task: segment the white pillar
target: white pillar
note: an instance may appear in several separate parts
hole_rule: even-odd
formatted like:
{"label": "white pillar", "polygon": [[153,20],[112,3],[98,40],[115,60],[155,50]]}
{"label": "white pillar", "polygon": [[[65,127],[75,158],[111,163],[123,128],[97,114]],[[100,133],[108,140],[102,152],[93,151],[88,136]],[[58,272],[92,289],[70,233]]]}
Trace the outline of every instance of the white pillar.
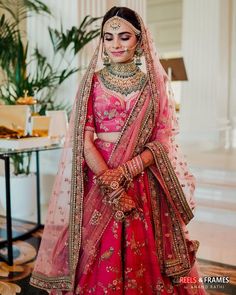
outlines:
{"label": "white pillar", "polygon": [[231,4],[231,33],[232,31],[231,38],[231,50],[230,55],[231,53],[230,66],[230,87],[229,106],[229,114],[233,129],[232,136],[232,145],[235,149],[236,147],[236,1],[234,0],[233,0]]}
{"label": "white pillar", "polygon": [[[78,5],[76,0],[67,0],[66,2],[62,0],[52,0],[44,0],[45,4],[50,8],[53,16],[43,16],[35,15],[32,17],[27,19],[27,38],[30,42],[31,45],[30,52],[33,52],[33,48],[37,45],[41,53],[46,56],[50,62],[54,62],[54,66],[59,62],[55,59],[48,31],[48,26],[60,30],[62,22],[64,31],[72,27],[78,25]],[[57,171],[58,162],[60,157],[60,153],[59,149],[54,151],[44,152],[40,154],[41,176],[41,204],[47,204],[50,196],[55,175]],[[73,102],[78,85],[78,75],[74,74],[59,88],[56,94],[56,99],[69,105]],[[78,59],[75,58],[72,64],[73,67],[78,67]],[[34,69],[32,66],[32,72]]]}
{"label": "white pillar", "polygon": [[[55,6],[55,0],[48,0],[44,2],[50,9],[53,16],[42,16],[37,15],[27,19],[27,31],[28,39],[33,47],[37,44],[39,49],[49,60],[55,66],[59,63],[55,58],[48,31],[48,27],[55,28],[60,30],[62,23],[64,31],[65,31],[73,26],[78,26],[78,8],[77,1],[73,0],[67,0],[65,6],[65,1],[58,0]],[[74,74],[59,88],[56,94],[57,99],[65,103],[71,103],[74,99],[75,94],[77,86],[77,80],[78,78],[76,74]],[[75,58],[72,64],[73,68],[78,66],[78,60]],[[67,59],[69,61],[71,57],[68,56]],[[66,66],[66,62],[62,64]],[[32,53],[32,47],[31,50]]]}
{"label": "white pillar", "polygon": [[144,21],[146,20],[146,0],[107,0],[107,7],[108,9],[112,7],[113,6],[122,6],[127,7],[134,10],[135,11],[140,14]]}
{"label": "white pillar", "polygon": [[[107,9],[107,4],[105,0],[99,0],[101,1],[93,0],[89,0],[85,1],[79,1],[78,4],[78,18],[81,22],[85,15],[90,15],[94,17],[102,17],[106,11]],[[91,42],[82,50],[80,55],[79,56],[79,64],[82,70],[80,71],[79,76],[79,80],[80,80],[86,69],[89,64],[91,58],[98,42],[98,37]],[[93,28],[99,26],[100,26],[102,19],[95,24],[94,23]]]}
{"label": "white pillar", "polygon": [[185,60],[189,81],[183,84],[182,96],[180,114],[181,139],[193,143],[206,143],[214,146],[218,144],[219,136],[219,121],[229,121],[228,112],[229,82],[229,67],[230,53],[229,49],[230,43],[230,25],[229,20],[231,0],[183,0],[183,26],[182,45],[183,55]]}

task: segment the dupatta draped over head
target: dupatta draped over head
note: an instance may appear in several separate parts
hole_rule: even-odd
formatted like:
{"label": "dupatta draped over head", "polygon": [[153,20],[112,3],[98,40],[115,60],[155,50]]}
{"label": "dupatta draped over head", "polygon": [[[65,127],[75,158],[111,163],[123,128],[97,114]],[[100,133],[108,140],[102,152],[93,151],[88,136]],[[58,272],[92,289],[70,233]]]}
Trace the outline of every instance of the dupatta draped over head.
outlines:
{"label": "dupatta draped over head", "polygon": [[[127,161],[147,148],[153,153],[155,164],[147,169],[150,181],[150,186],[154,196],[158,195],[160,202],[154,197],[152,201],[152,212],[155,223],[155,230],[156,247],[161,269],[164,275],[174,279],[189,272],[193,264],[198,243],[193,241],[189,241],[185,231],[185,225],[194,217],[190,207],[195,206],[192,197],[194,189],[194,180],[192,175],[188,173],[186,164],[180,155],[173,137],[178,133],[173,101],[168,93],[167,76],[159,61],[150,33],[144,26],[141,16],[137,15],[141,25],[141,46],[143,51],[147,76],[147,81],[125,123],[108,162],[109,168],[114,168]],[[85,163],[83,154],[84,144],[84,134],[88,102],[94,74],[101,60],[102,44],[100,40],[79,88],[73,108],[69,128],[61,158],[59,170],[55,182],[46,220],[43,237],[33,273],[31,279],[31,284],[41,289],[74,290],[75,279],[76,273],[82,273],[90,258],[96,251],[100,239],[113,215],[112,209],[104,203],[98,186],[94,183],[84,203],[84,169]],[[166,238],[165,230],[172,231],[171,237]],[[168,229],[163,227],[163,223],[168,224]]]}

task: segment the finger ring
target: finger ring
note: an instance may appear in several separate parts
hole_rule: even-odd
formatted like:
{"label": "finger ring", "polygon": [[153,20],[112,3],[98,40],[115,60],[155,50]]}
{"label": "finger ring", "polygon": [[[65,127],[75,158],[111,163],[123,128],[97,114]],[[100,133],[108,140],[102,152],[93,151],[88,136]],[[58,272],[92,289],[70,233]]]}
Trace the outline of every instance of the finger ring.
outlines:
{"label": "finger ring", "polygon": [[115,219],[118,221],[122,221],[125,217],[124,213],[121,211],[119,210],[115,212]]}
{"label": "finger ring", "polygon": [[119,183],[116,181],[112,181],[110,184],[110,188],[114,190],[118,189],[119,187]]}

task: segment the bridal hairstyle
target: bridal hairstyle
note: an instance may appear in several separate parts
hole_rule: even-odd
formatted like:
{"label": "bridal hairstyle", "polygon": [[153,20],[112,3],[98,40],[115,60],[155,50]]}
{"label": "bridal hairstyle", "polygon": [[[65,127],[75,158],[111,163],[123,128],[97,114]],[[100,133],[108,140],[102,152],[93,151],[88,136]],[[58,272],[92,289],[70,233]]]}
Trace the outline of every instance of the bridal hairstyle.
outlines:
{"label": "bridal hairstyle", "polygon": [[134,11],[126,7],[117,7],[115,6],[111,8],[104,16],[101,27],[101,35],[103,38],[103,31],[104,25],[108,19],[109,19],[115,16],[118,16],[126,20],[130,23],[137,29],[140,31],[141,31],[141,26],[136,14]]}

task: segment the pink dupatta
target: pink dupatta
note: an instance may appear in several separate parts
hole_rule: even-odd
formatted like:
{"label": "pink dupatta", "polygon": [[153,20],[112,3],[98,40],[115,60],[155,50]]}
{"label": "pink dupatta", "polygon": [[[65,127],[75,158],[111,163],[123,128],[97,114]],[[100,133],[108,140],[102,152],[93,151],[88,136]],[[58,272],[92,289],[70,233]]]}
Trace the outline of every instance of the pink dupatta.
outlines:
{"label": "pink dupatta", "polygon": [[[80,274],[96,251],[98,243],[107,225],[113,216],[112,209],[103,203],[99,188],[94,184],[85,199],[84,192],[84,160],[83,155],[84,133],[88,100],[91,91],[92,81],[99,59],[101,48],[101,41],[100,41],[78,91],[72,113],[68,132],[60,164],[59,171],[54,186],[47,217],[43,237],[34,270],[31,279],[31,284],[41,289],[74,290],[74,286],[76,271]],[[162,252],[157,249],[163,272],[173,278],[179,275],[188,273],[194,260],[195,245],[187,241],[182,227],[189,222],[193,215],[186,199],[191,203],[191,197],[193,190],[193,179],[191,175],[186,175],[186,167],[179,165],[179,153],[172,137],[176,133],[175,120],[173,116],[174,111],[166,92],[166,85],[167,77],[159,61],[150,35],[143,25],[142,19],[138,16],[141,24],[142,45],[144,54],[147,76],[147,81],[130,114],[116,143],[108,163],[109,167],[116,167],[147,148],[151,150],[155,159],[155,164],[148,171],[151,183],[163,196],[161,206],[165,207],[171,218],[165,221],[173,228],[173,220],[176,224],[176,229],[173,234],[172,245],[165,239],[161,232],[156,228],[156,234],[161,236]],[[174,261],[169,261],[165,253],[173,252]],[[153,201],[153,214],[159,210]],[[167,216],[161,216],[160,209],[158,215],[159,220]],[[182,187],[188,188],[184,194]],[[180,240],[175,244],[176,236]]]}

